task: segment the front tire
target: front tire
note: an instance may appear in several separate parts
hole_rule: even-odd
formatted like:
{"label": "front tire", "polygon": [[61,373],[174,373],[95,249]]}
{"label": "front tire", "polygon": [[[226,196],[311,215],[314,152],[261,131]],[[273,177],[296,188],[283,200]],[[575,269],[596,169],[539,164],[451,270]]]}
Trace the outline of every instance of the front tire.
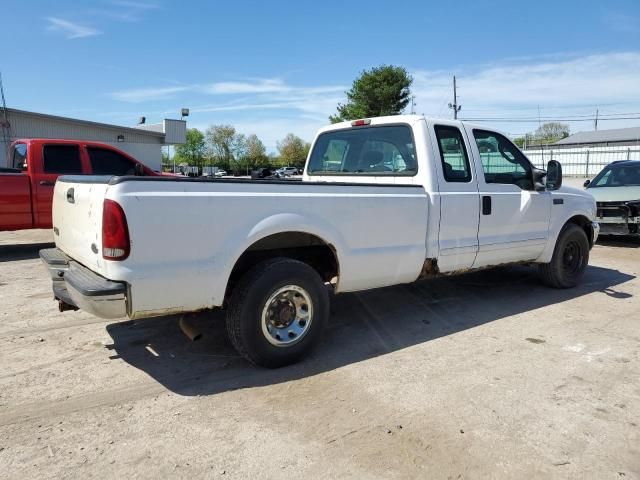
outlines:
{"label": "front tire", "polygon": [[322,280],[316,271],[306,264],[289,258],[276,258],[262,262],[243,275],[231,296],[226,317],[227,332],[231,342],[239,353],[251,363],[268,368],[277,368],[297,362],[307,355],[319,341],[328,319],[329,309],[329,299],[327,290]]}
{"label": "front tire", "polygon": [[583,276],[589,261],[589,243],[585,231],[577,225],[570,224],[565,226],[559,234],[551,261],[546,264],[540,264],[539,269],[540,277],[545,284],[551,287],[563,289],[575,287],[579,283]]}

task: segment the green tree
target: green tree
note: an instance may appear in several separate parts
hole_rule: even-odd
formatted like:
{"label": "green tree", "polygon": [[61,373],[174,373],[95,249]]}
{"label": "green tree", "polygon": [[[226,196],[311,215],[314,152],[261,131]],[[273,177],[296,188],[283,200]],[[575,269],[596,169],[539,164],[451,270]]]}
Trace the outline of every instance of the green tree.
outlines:
{"label": "green tree", "polygon": [[234,159],[233,153],[234,147],[234,142],[236,138],[236,131],[234,127],[230,125],[213,125],[206,130],[206,151],[211,163],[225,170],[230,170]]}
{"label": "green tree", "polygon": [[196,166],[200,170],[204,164],[205,154],[205,145],[204,136],[202,132],[195,128],[187,129],[186,136],[186,142],[175,147],[175,157],[176,164],[185,162],[192,166]]}
{"label": "green tree", "polygon": [[268,158],[266,154],[266,149],[262,141],[254,134],[250,134],[246,139],[246,162],[249,169],[253,169],[261,167],[267,166],[268,162]]}
{"label": "green tree", "polygon": [[167,172],[171,171],[172,169],[172,165],[169,159],[169,156],[167,152],[163,149],[161,149],[161,153],[162,171]]}
{"label": "green tree", "polygon": [[279,164],[282,166],[290,166],[303,167],[307,157],[311,145],[292,133],[289,133],[282,141],[278,142],[277,146],[279,153]]}
{"label": "green tree", "polygon": [[546,144],[555,142],[563,138],[566,138],[570,133],[570,129],[569,125],[558,122],[548,122],[541,125],[535,132],[535,138],[537,142]]}
{"label": "green tree", "polygon": [[237,134],[232,138],[231,145],[231,166],[234,173],[247,173],[247,166],[246,151],[247,153],[246,136],[243,134]]}
{"label": "green tree", "polygon": [[410,100],[411,92],[410,87],[413,80],[405,68],[388,65],[382,65],[365,71],[354,81],[350,90],[345,92],[348,100],[346,104],[338,104],[336,115],[329,116],[329,120],[333,123],[361,118],[400,114],[406,107]]}

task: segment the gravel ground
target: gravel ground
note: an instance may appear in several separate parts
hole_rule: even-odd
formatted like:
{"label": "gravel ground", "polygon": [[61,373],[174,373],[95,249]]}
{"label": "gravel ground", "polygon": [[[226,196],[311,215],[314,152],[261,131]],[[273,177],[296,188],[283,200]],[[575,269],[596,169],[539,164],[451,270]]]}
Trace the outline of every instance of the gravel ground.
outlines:
{"label": "gravel ground", "polygon": [[225,338],[221,312],[194,318],[204,338],[191,343],[178,329],[176,316],[132,322],[104,321],[82,312],[58,312],[50,291],[50,280],[36,253],[51,239],[48,231],[0,233],[0,359],[0,471],[3,478],[322,478],[640,478],[640,240],[609,241],[596,246],[582,286],[564,292],[541,287],[532,268],[510,267],[333,298],[331,322],[324,341],[313,357],[298,365],[274,371],[253,368],[237,356]]}

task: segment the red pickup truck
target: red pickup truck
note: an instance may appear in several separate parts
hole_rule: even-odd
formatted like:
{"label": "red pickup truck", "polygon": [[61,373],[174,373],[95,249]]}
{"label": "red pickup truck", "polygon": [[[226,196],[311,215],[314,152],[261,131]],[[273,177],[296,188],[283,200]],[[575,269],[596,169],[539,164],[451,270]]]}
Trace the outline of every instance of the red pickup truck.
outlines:
{"label": "red pickup truck", "polygon": [[15,140],[11,145],[8,154],[8,168],[0,168],[0,231],[52,227],[52,208],[53,188],[58,176],[67,174],[106,175],[142,175],[153,176],[162,174],[153,171],[122,151],[106,144],[72,140],[44,139]]}

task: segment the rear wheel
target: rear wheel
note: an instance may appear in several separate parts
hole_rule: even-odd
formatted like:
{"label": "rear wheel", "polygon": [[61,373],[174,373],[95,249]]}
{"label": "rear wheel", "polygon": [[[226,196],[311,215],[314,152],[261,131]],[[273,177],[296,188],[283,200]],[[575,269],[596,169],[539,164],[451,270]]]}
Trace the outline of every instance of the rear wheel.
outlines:
{"label": "rear wheel", "polygon": [[320,339],[323,330],[327,322],[329,310],[328,292],[318,273],[306,264],[296,260],[285,258],[277,258],[260,263],[243,276],[231,295],[226,318],[227,331],[232,344],[241,355],[254,364],[270,368],[275,368],[297,362],[310,352]]}
{"label": "rear wheel", "polygon": [[556,288],[569,288],[574,287],[580,282],[588,264],[589,256],[589,243],[586,234],[582,228],[574,224],[570,224],[565,226],[559,235],[557,240],[552,259],[549,263],[539,265],[539,271],[542,281],[549,286]]}

